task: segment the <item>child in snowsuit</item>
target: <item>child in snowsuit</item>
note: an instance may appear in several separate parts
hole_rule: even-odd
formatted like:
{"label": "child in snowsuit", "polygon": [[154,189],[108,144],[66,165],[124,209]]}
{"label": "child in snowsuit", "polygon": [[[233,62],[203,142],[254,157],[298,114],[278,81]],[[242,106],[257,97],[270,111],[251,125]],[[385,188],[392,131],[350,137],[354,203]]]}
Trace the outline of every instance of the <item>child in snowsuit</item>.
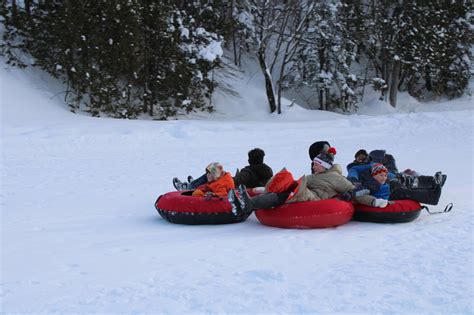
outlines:
{"label": "child in snowsuit", "polygon": [[213,162],[206,167],[206,171],[207,183],[203,184],[198,187],[193,191],[192,196],[202,196],[207,198],[218,197],[224,198],[228,195],[228,191],[235,188],[234,182],[229,172],[225,172],[221,164],[217,162]]}
{"label": "child in snowsuit", "polygon": [[[233,179],[236,186],[242,184],[250,188],[266,186],[265,185],[273,175],[273,171],[264,161],[265,152],[259,148],[254,148],[248,152],[248,162],[250,164],[239,171],[238,169]],[[189,175],[188,179],[191,182],[187,183],[182,182],[177,178],[173,178],[173,185],[178,191],[195,189],[199,186],[207,183],[208,181],[206,174],[205,174],[194,180]]]}
{"label": "child in snowsuit", "polygon": [[376,163],[372,165],[364,165],[358,168],[356,173],[351,174],[359,181],[361,186],[370,190],[370,194],[354,198],[356,201],[360,203],[368,206],[384,208],[388,205],[388,201],[390,194],[390,186],[386,183],[388,176],[388,169],[383,165],[379,163]]}

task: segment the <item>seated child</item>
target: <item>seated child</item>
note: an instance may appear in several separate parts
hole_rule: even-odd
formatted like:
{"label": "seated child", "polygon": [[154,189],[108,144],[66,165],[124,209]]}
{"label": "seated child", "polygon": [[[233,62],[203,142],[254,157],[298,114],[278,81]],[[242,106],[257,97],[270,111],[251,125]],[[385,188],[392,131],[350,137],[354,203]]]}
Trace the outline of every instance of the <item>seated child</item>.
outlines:
{"label": "seated child", "polygon": [[203,196],[209,198],[214,196],[223,198],[227,196],[229,190],[235,188],[234,181],[230,173],[223,170],[223,166],[217,162],[213,162],[206,167],[206,171],[207,183],[203,184],[198,187],[193,191],[192,196]]}
{"label": "seated child", "polygon": [[376,163],[372,165],[367,165],[363,168],[361,167],[357,168],[359,172],[353,172],[352,174],[359,182],[361,186],[370,190],[370,194],[362,196],[356,197],[355,200],[360,203],[368,206],[384,208],[388,205],[388,200],[390,196],[390,187],[388,183],[386,183],[388,176],[388,169],[384,165],[379,163]]}
{"label": "seated child", "polygon": [[[248,165],[239,171],[238,169],[233,179],[236,187],[242,184],[249,188],[260,187],[264,186],[273,175],[273,171],[264,161],[265,152],[259,148],[254,148],[248,152]],[[188,176],[188,183],[182,182],[177,177],[173,178],[173,184],[177,191],[194,189],[208,182],[207,175],[205,174],[194,180],[192,176]]]}

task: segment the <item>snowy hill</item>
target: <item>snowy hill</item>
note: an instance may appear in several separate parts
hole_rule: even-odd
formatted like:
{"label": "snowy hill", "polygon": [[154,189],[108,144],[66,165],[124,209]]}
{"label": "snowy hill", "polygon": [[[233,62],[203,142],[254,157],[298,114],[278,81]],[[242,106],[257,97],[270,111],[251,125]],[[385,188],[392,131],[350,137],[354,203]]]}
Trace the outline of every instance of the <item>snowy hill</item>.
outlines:
{"label": "snowy hill", "polygon": [[[224,93],[216,95],[217,112],[179,121],[137,121],[94,118],[70,113],[61,103],[61,88],[37,71],[6,70],[3,66],[0,73],[1,85],[1,252],[0,299],[1,313],[164,313],[168,314],[201,313],[351,313],[472,314],[474,293],[473,250],[473,151],[474,121],[472,101],[469,97],[433,105],[409,104],[400,99],[400,109],[385,112],[381,103],[368,104],[359,115],[348,116],[293,107],[280,117],[271,116],[258,106],[264,100],[259,92],[258,77],[253,81],[243,74],[234,87],[240,94],[234,97]],[[257,146],[266,150],[266,161],[275,171],[285,166],[297,176],[309,172],[308,147],[314,140],[327,140],[338,149],[337,162],[344,166],[351,161],[355,150],[384,148],[396,156],[399,168],[411,168],[428,175],[440,170],[449,175],[438,208],[453,201],[454,210],[447,214],[430,216],[425,211],[416,221],[405,224],[376,224],[352,222],[337,228],[313,230],[286,230],[262,226],[253,215],[244,223],[218,226],[184,226],[170,224],[159,217],[153,205],[157,196],[171,190],[172,176],[199,175],[210,161],[221,161],[230,172],[246,164],[248,150]],[[234,109],[224,113],[223,102],[231,103]]]}

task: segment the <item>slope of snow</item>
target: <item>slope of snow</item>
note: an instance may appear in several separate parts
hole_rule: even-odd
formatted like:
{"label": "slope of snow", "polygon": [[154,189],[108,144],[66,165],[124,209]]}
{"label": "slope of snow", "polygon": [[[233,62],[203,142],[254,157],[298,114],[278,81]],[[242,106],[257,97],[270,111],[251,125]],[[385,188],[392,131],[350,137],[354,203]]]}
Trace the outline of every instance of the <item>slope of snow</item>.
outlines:
{"label": "slope of snow", "polygon": [[[236,84],[241,97],[227,100],[235,108],[229,112],[240,116],[233,119],[223,112],[224,93],[218,99],[218,113],[194,119],[171,121],[136,121],[92,118],[69,113],[49,84],[17,69],[7,70],[1,67],[1,241],[0,312],[5,313],[250,313],[356,313],[469,314],[473,312],[473,206],[473,114],[471,98],[442,103],[443,111],[402,113],[375,116],[363,115],[348,116],[294,108],[280,117],[270,116],[257,106],[262,100],[257,88]],[[173,225],[160,218],[154,208],[154,202],[159,195],[172,190],[171,177],[201,174],[208,162],[221,161],[230,172],[246,164],[248,149],[261,146],[266,152],[266,161],[275,171],[285,166],[297,176],[309,172],[308,147],[314,140],[327,139],[338,149],[337,162],[345,166],[358,148],[375,149],[384,148],[396,156],[399,168],[412,168],[426,175],[441,170],[449,175],[439,206],[430,209],[441,209],[449,202],[455,203],[452,213],[430,216],[424,211],[416,221],[405,224],[376,224],[352,222],[336,228],[312,230],[287,230],[262,226],[253,215],[244,223],[218,226],[193,226]]]}

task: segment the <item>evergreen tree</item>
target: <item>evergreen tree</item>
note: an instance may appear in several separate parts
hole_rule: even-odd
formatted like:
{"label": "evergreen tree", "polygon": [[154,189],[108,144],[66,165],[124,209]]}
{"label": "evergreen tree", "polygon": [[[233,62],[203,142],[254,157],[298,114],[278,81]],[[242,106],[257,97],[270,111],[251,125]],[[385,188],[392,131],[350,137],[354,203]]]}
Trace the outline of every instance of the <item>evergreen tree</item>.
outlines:
{"label": "evergreen tree", "polygon": [[64,80],[67,85],[66,98],[73,111],[82,108],[94,116],[105,114],[113,117],[134,118],[144,112],[158,119],[162,119],[195,110],[212,110],[212,105],[205,102],[210,97],[214,84],[209,78],[209,73],[218,63],[216,58],[222,53],[220,46],[222,37],[205,29],[205,24],[211,26],[212,5],[206,19],[193,18],[194,7],[168,2],[116,0],[91,2],[73,1],[60,2],[46,1],[35,3],[28,2],[28,6],[20,10],[13,1],[10,5],[4,4],[6,10],[3,14],[5,44],[1,47],[10,63],[18,63],[18,49],[22,50],[35,58],[35,64],[55,76]]}

